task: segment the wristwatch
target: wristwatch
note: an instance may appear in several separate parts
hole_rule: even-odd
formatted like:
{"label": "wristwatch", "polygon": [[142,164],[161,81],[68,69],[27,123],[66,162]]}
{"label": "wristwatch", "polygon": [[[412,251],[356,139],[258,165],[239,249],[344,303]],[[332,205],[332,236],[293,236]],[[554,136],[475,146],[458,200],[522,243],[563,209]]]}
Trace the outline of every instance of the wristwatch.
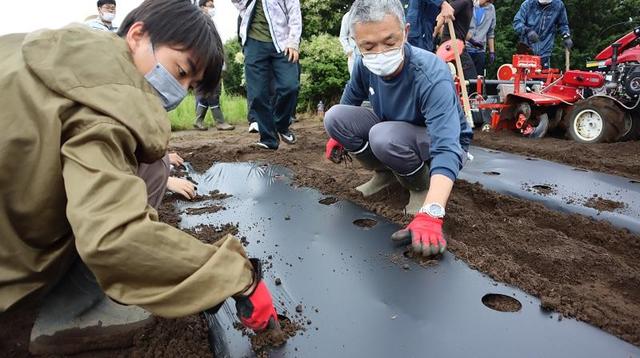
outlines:
{"label": "wristwatch", "polygon": [[432,217],[441,219],[444,218],[445,214],[445,208],[441,205],[438,203],[429,203],[422,207],[419,211],[419,213],[423,213],[428,215]]}

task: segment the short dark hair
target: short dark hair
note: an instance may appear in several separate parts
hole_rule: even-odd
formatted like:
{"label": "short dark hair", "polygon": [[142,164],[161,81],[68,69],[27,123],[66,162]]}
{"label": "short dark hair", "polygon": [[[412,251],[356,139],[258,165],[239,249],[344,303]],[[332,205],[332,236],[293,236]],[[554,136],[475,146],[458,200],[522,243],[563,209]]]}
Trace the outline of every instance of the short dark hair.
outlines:
{"label": "short dark hair", "polygon": [[114,0],[98,0],[97,3],[97,7],[99,8],[103,6],[104,5],[109,4],[116,5],[116,1]]}
{"label": "short dark hair", "polygon": [[213,0],[199,0],[198,5],[199,3],[199,7],[205,7],[208,2],[213,2]]}
{"label": "short dark hair", "polygon": [[125,37],[131,26],[137,22],[143,22],[143,29],[149,36],[152,44],[157,47],[163,45],[179,50],[192,52],[195,58],[196,73],[204,69],[203,77],[195,89],[199,94],[206,95],[213,93],[220,79],[224,57],[224,51],[221,39],[210,16],[206,15],[196,6],[188,0],[145,0],[141,5],[129,13],[123,21],[118,32],[119,37]]}

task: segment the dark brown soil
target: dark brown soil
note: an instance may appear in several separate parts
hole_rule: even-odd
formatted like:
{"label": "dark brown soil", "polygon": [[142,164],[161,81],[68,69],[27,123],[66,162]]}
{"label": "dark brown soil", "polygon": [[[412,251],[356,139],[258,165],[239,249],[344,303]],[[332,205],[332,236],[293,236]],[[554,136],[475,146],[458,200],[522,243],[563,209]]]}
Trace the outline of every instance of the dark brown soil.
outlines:
{"label": "dark brown soil", "polygon": [[640,141],[621,142],[617,143],[583,144],[570,140],[548,137],[536,140],[525,138],[513,132],[504,130],[494,133],[488,133],[477,131],[474,135],[474,145],[558,162],[585,169],[622,176],[634,179],[640,179]]}
{"label": "dark brown soil", "polygon": [[366,219],[357,219],[353,221],[353,224],[359,227],[364,229],[368,229],[376,225],[377,223],[377,221],[372,219],[364,218]]}
{"label": "dark brown soil", "polygon": [[279,316],[280,330],[271,329],[258,333],[257,334],[238,323],[234,327],[243,333],[241,334],[249,337],[251,344],[252,350],[258,358],[265,358],[269,357],[269,350],[273,348],[282,346],[286,343],[288,339],[294,336],[305,329],[301,323],[293,321],[287,318],[283,318],[283,316]]}
{"label": "dark brown soil", "polygon": [[320,200],[319,203],[325,205],[331,205],[339,201],[337,200],[339,199],[332,197],[327,197]]}
{"label": "dark brown soil", "polygon": [[216,205],[210,205],[212,206],[208,206],[199,208],[188,208],[186,209],[186,213],[190,215],[198,215],[211,213],[215,213],[221,210],[225,210],[226,208],[222,206]]}
{"label": "dark brown soil", "polygon": [[607,199],[601,197],[595,196],[590,198],[585,202],[584,206],[588,207],[593,208],[601,212],[604,211],[614,211],[618,209],[622,209],[626,207],[626,204],[618,201],[614,201]]}
{"label": "dark brown soil", "polygon": [[522,307],[520,302],[514,298],[505,295],[499,294],[488,294],[482,297],[482,301],[484,305],[494,310],[502,312],[515,312],[519,311]]}
{"label": "dark brown soil", "polygon": [[[483,189],[480,185],[457,181],[448,206],[445,231],[450,251],[474,268],[486,273],[496,280],[513,285],[541,298],[545,306],[569,316],[588,322],[636,345],[640,345],[640,261],[636,260],[640,253],[640,237],[618,229],[607,223],[582,216],[555,212],[537,203],[511,197]],[[366,200],[353,189],[370,178],[370,174],[355,161],[351,164],[333,164],[323,157],[326,136],[320,122],[304,121],[294,126],[299,142],[293,146],[282,144],[278,151],[265,151],[247,147],[256,139],[242,130],[236,134],[180,132],[171,140],[175,148],[200,171],[208,169],[213,162],[231,162],[262,161],[286,166],[296,174],[294,180],[297,185],[316,188],[326,195],[341,200],[348,200],[400,224],[406,224],[411,220],[402,213],[409,194],[396,184]],[[636,159],[634,163],[627,163],[629,171],[624,171],[624,165],[617,165],[618,174],[629,175],[640,168],[639,149],[630,154],[636,143],[620,143],[603,146],[594,151],[602,155],[607,147],[630,146],[623,154]],[[558,147],[558,152],[567,154],[577,152],[577,143],[562,140],[544,139],[534,147],[546,145]],[[609,158],[599,157],[602,162],[598,167],[610,171]],[[579,166],[596,170],[595,164],[588,168],[586,161]],[[618,163],[621,155],[617,152],[612,161]],[[525,141],[521,146],[530,148],[532,141]],[[425,265],[438,264],[433,260],[428,260]]]}

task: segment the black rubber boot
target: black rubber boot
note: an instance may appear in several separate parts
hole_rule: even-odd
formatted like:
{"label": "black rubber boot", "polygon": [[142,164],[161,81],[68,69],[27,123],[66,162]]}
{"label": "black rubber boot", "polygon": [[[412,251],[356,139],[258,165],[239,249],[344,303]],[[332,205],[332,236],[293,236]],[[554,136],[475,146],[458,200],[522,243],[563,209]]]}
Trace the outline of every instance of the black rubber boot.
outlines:
{"label": "black rubber boot", "polygon": [[410,198],[408,203],[405,208],[406,213],[410,215],[415,215],[424,204],[428,190],[429,184],[429,167],[425,162],[422,167],[414,173],[410,175],[401,175],[397,173],[394,173],[400,184],[410,192]]}
{"label": "black rubber boot", "polygon": [[395,182],[395,178],[392,172],[382,163],[377,159],[371,150],[367,141],[364,149],[358,152],[351,153],[362,165],[366,169],[375,171],[373,177],[367,182],[357,187],[356,190],[362,193],[364,197],[368,197],[377,193]]}
{"label": "black rubber boot", "polygon": [[204,123],[204,121],[208,107],[204,107],[199,105],[196,105],[196,121],[194,125],[194,128],[204,131],[208,130],[208,129]]}

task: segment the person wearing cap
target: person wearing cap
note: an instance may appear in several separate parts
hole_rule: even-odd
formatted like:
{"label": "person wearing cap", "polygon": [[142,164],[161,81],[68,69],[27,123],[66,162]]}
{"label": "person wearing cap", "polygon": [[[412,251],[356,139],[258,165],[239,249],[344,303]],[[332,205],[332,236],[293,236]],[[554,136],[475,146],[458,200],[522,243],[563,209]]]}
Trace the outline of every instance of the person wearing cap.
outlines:
{"label": "person wearing cap", "polygon": [[562,0],[525,0],[516,14],[513,21],[513,28],[519,37],[519,41],[530,48],[534,54],[541,57],[541,63],[544,68],[549,68],[551,55],[554,47],[555,36],[559,30],[563,40],[563,46],[567,49],[571,49],[573,45],[570,32],[567,14],[565,6]]}

